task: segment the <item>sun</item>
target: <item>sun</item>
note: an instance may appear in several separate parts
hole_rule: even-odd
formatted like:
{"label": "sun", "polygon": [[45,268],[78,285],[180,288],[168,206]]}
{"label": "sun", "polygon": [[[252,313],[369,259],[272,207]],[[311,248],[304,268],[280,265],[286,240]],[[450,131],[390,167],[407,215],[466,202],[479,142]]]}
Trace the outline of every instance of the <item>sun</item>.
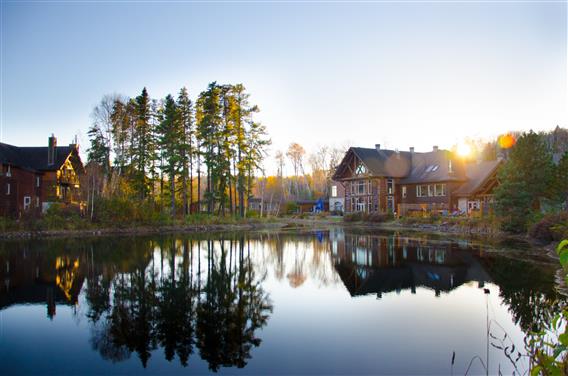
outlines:
{"label": "sun", "polygon": [[462,143],[458,145],[457,150],[458,155],[462,156],[463,157],[469,156],[471,153],[471,149],[470,145],[463,143]]}

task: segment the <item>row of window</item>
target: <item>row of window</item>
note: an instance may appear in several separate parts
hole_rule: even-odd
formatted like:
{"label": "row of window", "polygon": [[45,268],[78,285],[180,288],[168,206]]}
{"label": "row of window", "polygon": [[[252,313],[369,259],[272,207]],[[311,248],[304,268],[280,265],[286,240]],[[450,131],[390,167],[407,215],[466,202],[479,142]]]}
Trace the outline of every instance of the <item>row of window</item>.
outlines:
{"label": "row of window", "polygon": [[[6,195],[10,195],[11,193],[11,185],[10,183],[6,183]],[[39,176],[37,177],[36,178],[36,187],[40,187],[40,184],[41,180]]]}
{"label": "row of window", "polygon": [[[416,197],[437,197],[446,196],[446,184],[432,184],[428,185],[416,185]],[[404,192],[402,197],[406,197]]]}
{"label": "row of window", "polygon": [[[439,197],[446,196],[446,184],[432,184],[428,185],[416,185],[416,197]],[[372,194],[372,182],[369,180],[360,180],[356,181],[352,181],[350,185],[351,196]],[[387,195],[394,195],[395,184],[393,179],[387,179]],[[407,186],[402,186],[401,189],[403,198],[407,198]],[[337,197],[337,187],[332,185],[332,197]]]}
{"label": "row of window", "polygon": [[372,194],[372,181],[370,180],[360,180],[356,181],[352,181],[350,185],[350,191],[352,196],[355,195],[361,195]]}

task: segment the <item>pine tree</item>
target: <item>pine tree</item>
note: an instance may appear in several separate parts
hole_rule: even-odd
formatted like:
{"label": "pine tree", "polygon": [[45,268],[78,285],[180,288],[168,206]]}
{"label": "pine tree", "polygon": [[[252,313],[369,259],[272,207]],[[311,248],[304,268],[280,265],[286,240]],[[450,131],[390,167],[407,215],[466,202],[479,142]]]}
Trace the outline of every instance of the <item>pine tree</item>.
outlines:
{"label": "pine tree", "polygon": [[142,93],[136,98],[134,102],[136,114],[136,121],[133,136],[132,160],[133,164],[133,181],[135,189],[142,200],[146,198],[148,191],[148,183],[146,174],[152,163],[152,156],[154,149],[153,134],[150,123],[151,114],[150,101],[146,88],[143,88]]}
{"label": "pine tree", "polygon": [[[183,214],[186,215],[190,213],[192,200],[193,200],[193,172],[193,139],[194,135],[193,114],[193,104],[189,98],[188,90],[184,87],[180,91],[177,102],[177,106],[179,113],[179,120],[181,123],[181,136],[179,144],[179,150],[182,167],[182,188]],[[189,195],[188,192],[188,183],[189,185]]]}
{"label": "pine tree", "polygon": [[162,168],[167,172],[170,186],[171,213],[174,218],[176,214],[175,194],[176,192],[176,176],[179,170],[181,160],[179,152],[180,146],[180,139],[183,134],[178,109],[174,99],[170,94],[165,98],[164,107],[164,117],[158,129],[158,140],[165,164]]}
{"label": "pine tree", "polygon": [[202,151],[204,163],[207,169],[207,186],[205,196],[207,203],[207,212],[212,214],[218,199],[217,185],[219,180],[219,168],[218,164],[219,156],[219,139],[221,119],[220,94],[219,88],[215,81],[209,85],[207,91],[201,93],[198,103],[198,134]]}
{"label": "pine tree", "polygon": [[500,184],[496,189],[495,193],[497,214],[503,218],[506,229],[516,232],[522,232],[526,230],[531,210],[540,210],[540,199],[550,196],[550,187],[553,177],[553,165],[551,155],[540,135],[531,131],[521,135],[516,144],[511,151],[509,159],[499,175]]}

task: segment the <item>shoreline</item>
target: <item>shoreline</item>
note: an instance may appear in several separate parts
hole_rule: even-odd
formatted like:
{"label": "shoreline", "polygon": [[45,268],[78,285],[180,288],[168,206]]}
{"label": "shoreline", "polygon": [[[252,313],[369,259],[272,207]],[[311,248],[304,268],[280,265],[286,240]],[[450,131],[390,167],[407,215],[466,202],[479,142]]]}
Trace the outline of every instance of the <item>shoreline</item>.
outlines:
{"label": "shoreline", "polygon": [[201,224],[179,225],[147,225],[118,228],[120,227],[110,228],[80,229],[72,230],[52,230],[30,231],[11,231],[0,233],[0,240],[17,240],[38,239],[59,238],[66,237],[70,238],[85,237],[100,237],[116,235],[121,236],[140,236],[162,234],[202,233],[209,232],[238,231],[247,231],[273,228],[278,230],[286,224],[282,222],[245,222],[247,223],[227,224]]}
{"label": "shoreline", "polygon": [[[240,223],[157,225],[146,225],[123,227],[112,227],[80,229],[42,230],[37,231],[29,230],[21,230],[0,232],[0,240],[39,239],[69,237],[68,238],[110,236],[114,235],[123,236],[139,236],[161,234],[173,234],[236,231],[273,230],[299,230],[327,226],[337,226],[348,228],[374,229],[385,231],[407,231],[462,238],[471,238],[492,241],[514,240],[526,242],[534,246],[551,249],[555,243],[543,244],[538,242],[526,235],[509,234],[501,231],[488,232],[484,229],[446,224],[405,224],[394,221],[377,223],[373,222],[345,222],[337,217],[333,218],[280,218],[264,221],[248,221]],[[555,252],[551,251],[555,256]]]}

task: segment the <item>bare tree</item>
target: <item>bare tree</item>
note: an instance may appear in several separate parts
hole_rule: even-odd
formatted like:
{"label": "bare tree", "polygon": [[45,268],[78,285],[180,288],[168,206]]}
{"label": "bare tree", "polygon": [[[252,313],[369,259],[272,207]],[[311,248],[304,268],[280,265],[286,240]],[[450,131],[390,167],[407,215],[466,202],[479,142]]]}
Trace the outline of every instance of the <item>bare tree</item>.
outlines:
{"label": "bare tree", "polygon": [[293,166],[294,174],[296,185],[296,195],[299,195],[298,177],[298,173],[303,170],[303,158],[305,154],[305,150],[299,143],[293,143],[289,145],[288,150],[286,154],[291,161]]}

